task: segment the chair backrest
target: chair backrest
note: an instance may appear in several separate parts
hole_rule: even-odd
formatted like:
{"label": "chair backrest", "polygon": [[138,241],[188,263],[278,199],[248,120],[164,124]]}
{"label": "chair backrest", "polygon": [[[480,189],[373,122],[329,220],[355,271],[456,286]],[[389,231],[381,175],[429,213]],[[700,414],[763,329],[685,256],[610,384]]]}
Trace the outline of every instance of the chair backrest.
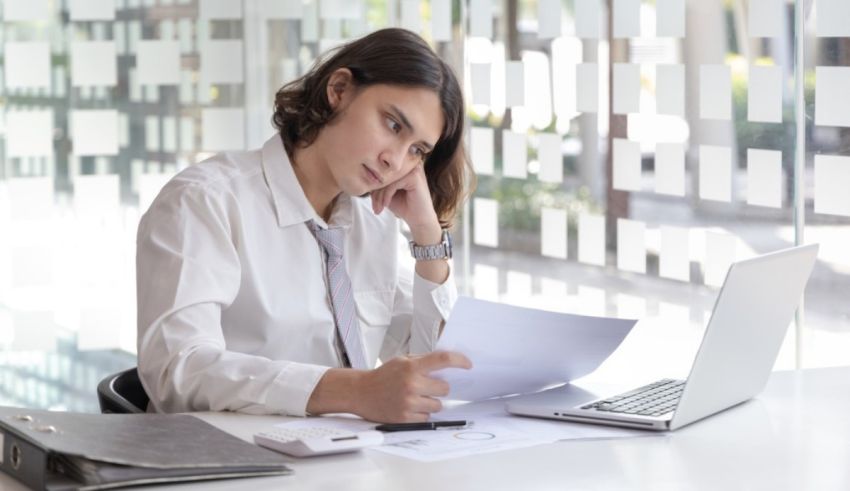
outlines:
{"label": "chair backrest", "polygon": [[97,390],[101,413],[142,413],[146,412],[149,399],[140,381],[137,368],[135,367],[131,369],[107,376],[98,385]]}

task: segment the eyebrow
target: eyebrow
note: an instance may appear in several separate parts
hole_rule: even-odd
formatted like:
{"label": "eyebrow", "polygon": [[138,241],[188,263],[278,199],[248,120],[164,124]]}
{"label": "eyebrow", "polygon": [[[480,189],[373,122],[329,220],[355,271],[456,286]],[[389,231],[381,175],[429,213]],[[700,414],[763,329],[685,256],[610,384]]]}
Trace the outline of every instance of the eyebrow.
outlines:
{"label": "eyebrow", "polygon": [[[402,111],[398,107],[393,104],[389,104],[392,111],[401,121],[404,126],[408,128],[411,133],[415,133],[413,126]],[[425,141],[420,141],[426,148],[430,152],[434,147],[429,143]]]}

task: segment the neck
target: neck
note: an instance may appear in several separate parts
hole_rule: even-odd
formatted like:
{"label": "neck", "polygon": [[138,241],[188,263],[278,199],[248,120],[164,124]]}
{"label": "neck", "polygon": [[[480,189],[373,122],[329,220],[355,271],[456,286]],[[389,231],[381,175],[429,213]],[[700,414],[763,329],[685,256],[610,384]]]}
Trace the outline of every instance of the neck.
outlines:
{"label": "neck", "polygon": [[327,164],[316,151],[316,144],[305,147],[296,147],[290,157],[294,172],[306,197],[317,214],[327,223],[330,218],[334,201],[340,192],[330,172]]}

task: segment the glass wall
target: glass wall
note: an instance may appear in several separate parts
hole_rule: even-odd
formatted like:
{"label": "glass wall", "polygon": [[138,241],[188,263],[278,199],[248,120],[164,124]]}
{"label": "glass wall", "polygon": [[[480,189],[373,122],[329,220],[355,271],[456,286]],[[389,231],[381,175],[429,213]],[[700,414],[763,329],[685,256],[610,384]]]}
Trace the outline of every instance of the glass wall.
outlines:
{"label": "glass wall", "polygon": [[[617,357],[598,376],[639,366],[643,377],[666,368],[687,369],[729,262],[801,242],[820,242],[821,255],[808,289],[799,330],[792,329],[777,365],[812,367],[848,363],[850,305],[841,297],[850,285],[850,193],[850,108],[840,89],[850,85],[850,26],[846,1],[709,0],[1,0],[0,5],[0,325],[0,401],[9,404],[95,410],[94,383],[108,373],[135,364],[134,242],[138,219],[170,176],[215,152],[256,148],[275,132],[269,123],[274,91],[309,68],[319,52],[380,27],[402,26],[420,33],[463,74],[469,105],[469,148],[479,185],[458,224],[456,269],[463,291],[476,297],[555,310],[643,318]],[[803,48],[805,65],[797,83],[796,43]],[[806,15],[797,28],[795,8]]]}

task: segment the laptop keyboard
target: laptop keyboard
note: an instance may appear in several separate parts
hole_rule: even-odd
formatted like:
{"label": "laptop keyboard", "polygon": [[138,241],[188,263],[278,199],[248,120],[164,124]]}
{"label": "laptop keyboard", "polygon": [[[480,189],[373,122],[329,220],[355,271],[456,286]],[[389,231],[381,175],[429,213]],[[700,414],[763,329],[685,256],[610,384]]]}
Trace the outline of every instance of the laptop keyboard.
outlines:
{"label": "laptop keyboard", "polygon": [[674,411],[681,395],[685,382],[681,380],[663,379],[643,387],[582,406],[580,408],[606,412],[652,416],[660,416]]}

